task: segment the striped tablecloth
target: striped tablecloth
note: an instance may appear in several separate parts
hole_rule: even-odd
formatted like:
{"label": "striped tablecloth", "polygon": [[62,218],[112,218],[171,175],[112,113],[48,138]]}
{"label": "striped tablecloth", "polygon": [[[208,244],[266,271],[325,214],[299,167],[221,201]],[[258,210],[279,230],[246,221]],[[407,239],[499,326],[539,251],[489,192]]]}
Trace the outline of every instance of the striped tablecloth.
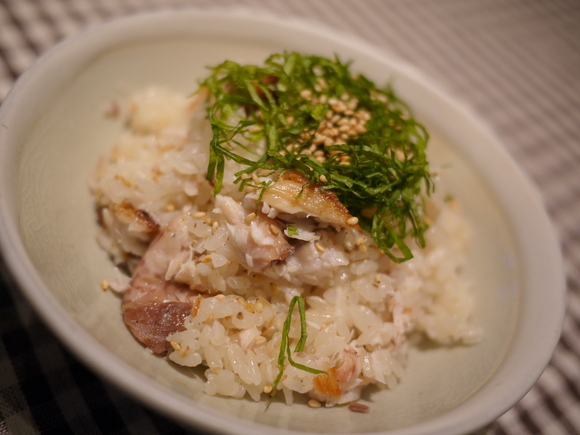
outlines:
{"label": "striped tablecloth", "polygon": [[[492,127],[511,153],[539,187],[560,236],[566,265],[569,296],[562,336],[550,364],[532,390],[517,405],[490,426],[489,433],[528,434],[580,434],[580,0],[441,0],[435,1],[389,0],[202,0],[182,1],[158,0],[0,0],[0,102],[5,97],[15,80],[37,57],[63,38],[89,26],[117,16],[164,7],[196,7],[200,8],[246,6],[289,16],[305,17],[361,37],[415,65],[441,84],[452,95],[464,101]],[[39,320],[3,271],[0,296],[0,434],[65,433],[97,434],[124,433],[146,434],[186,432],[176,424],[144,408],[113,387],[102,382],[65,350]]]}

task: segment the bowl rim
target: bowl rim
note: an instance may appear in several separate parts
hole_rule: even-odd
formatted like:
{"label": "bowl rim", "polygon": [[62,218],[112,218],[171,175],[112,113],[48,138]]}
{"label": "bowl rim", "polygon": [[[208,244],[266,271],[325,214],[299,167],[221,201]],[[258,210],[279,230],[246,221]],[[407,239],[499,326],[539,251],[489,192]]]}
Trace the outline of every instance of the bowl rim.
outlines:
{"label": "bowl rim", "polygon": [[[16,193],[16,182],[8,176],[18,170],[6,163],[18,158],[19,132],[23,127],[19,122],[18,114],[25,110],[30,85],[40,76],[60,67],[60,61],[70,53],[89,47],[116,46],[128,42],[130,33],[144,27],[180,20],[224,20],[251,23],[249,32],[258,31],[260,27],[273,25],[318,38],[328,39],[394,65],[414,82],[426,88],[445,105],[460,113],[464,121],[495,148],[494,152],[500,157],[504,170],[509,171],[517,178],[517,186],[508,187],[504,192],[502,206],[516,216],[520,207],[532,212],[536,219],[517,229],[517,246],[527,247],[525,236],[533,231],[544,248],[542,256],[530,250],[524,250],[522,263],[531,265],[534,278],[554,288],[559,298],[539,304],[538,295],[522,300],[522,317],[514,336],[529,328],[535,328],[542,346],[524,354],[534,358],[527,371],[513,371],[518,362],[509,360],[526,344],[516,343],[503,359],[512,365],[503,371],[502,400],[479,398],[502,369],[497,369],[488,382],[463,403],[448,412],[407,428],[396,429],[387,433],[403,435],[414,433],[462,433],[478,429],[504,413],[527,393],[547,366],[560,336],[564,316],[566,287],[561,252],[554,229],[536,189],[489,127],[467,107],[453,98],[412,66],[359,38],[306,19],[281,17],[271,13],[241,8],[227,10],[218,8],[204,9],[185,8],[150,11],[117,18],[89,27],[57,44],[40,57],[17,81],[0,107],[0,237],[0,250],[7,266],[21,290],[43,320],[64,344],[81,360],[94,371],[146,405],[187,424],[200,426],[207,430],[234,433],[267,433],[271,427],[255,422],[238,420],[189,399],[155,381],[123,361],[99,343],[67,314],[37,273],[20,237]],[[539,322],[545,329],[535,327],[540,307],[543,318]],[[478,150],[469,150],[471,159],[477,159]],[[280,433],[305,433],[280,428]],[[494,184],[492,191],[496,194],[501,187]],[[516,205],[508,203],[511,198],[517,198]],[[236,31],[233,25],[227,32]],[[103,43],[102,34],[108,34]]]}

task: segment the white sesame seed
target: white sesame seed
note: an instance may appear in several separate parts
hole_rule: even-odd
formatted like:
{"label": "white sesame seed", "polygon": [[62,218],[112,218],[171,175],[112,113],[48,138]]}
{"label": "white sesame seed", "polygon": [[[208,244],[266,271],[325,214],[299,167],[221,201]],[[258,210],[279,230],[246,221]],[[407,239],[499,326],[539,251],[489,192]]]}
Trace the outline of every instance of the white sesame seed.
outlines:
{"label": "white sesame seed", "polygon": [[314,138],[313,140],[313,144],[318,145],[324,143],[326,139],[326,136],[317,133]]}
{"label": "white sesame seed", "polygon": [[316,400],[312,399],[311,398],[308,402],[308,406],[312,408],[320,408],[322,406],[321,403]]}
{"label": "white sesame seed", "polygon": [[357,217],[352,217],[348,219],[346,223],[349,225],[353,226],[358,224],[359,220]]}
{"label": "white sesame seed", "polygon": [[250,213],[247,215],[246,216],[244,221],[246,225],[249,225],[256,217],[256,213]]}
{"label": "white sesame seed", "polygon": [[367,131],[365,127],[363,125],[359,124],[355,126],[355,129],[356,133],[361,134],[365,133]]}
{"label": "white sesame seed", "polygon": [[260,346],[266,343],[267,341],[266,337],[262,336],[256,336],[253,341],[254,345],[259,346]]}
{"label": "white sesame seed", "polygon": [[206,217],[206,213],[204,212],[198,211],[200,212],[196,212],[193,216],[195,218],[200,219]]}
{"label": "white sesame seed", "polygon": [[315,247],[318,251],[322,253],[325,252],[325,248],[320,243],[316,243],[315,246]]}

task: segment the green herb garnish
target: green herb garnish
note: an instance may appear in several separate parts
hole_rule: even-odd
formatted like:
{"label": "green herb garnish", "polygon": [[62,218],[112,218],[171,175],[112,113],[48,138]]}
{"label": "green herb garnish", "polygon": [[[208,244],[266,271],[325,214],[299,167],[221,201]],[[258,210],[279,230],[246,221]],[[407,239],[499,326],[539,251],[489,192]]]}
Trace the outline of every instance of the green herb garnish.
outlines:
{"label": "green herb garnish", "polygon": [[299,312],[301,329],[300,338],[293,352],[298,352],[303,350],[307,339],[307,330],[305,308],[305,302],[304,298],[298,296],[294,296],[289,305],[288,314],[283,326],[282,337],[278,359],[279,371],[274,383],[269,404],[271,403],[271,399],[276,395],[278,385],[281,380],[284,373],[285,358],[287,357],[290,364],[299,369],[315,374],[324,374],[326,372],[303,365],[296,362],[292,359],[290,344],[289,333],[291,325],[292,313],[297,302]]}
{"label": "green herb garnish", "polygon": [[299,232],[297,228],[290,224],[287,224],[287,233],[288,237],[292,237],[299,236],[300,233]]}
{"label": "green herb garnish", "polygon": [[[397,97],[389,85],[379,88],[364,75],[350,73],[350,62],[286,52],[270,56],[262,67],[227,61],[211,69],[213,73],[201,83],[201,88],[208,88],[212,104],[207,110],[213,133],[207,179],[213,182],[216,195],[221,190],[226,158],[245,166],[236,176],[241,189],[252,180],[247,176],[258,169],[273,171],[295,170],[303,173],[310,182],[319,184],[335,193],[352,215],[359,218],[359,224],[370,233],[377,244],[393,261],[402,262],[413,257],[404,239],[411,235],[422,248],[425,244],[424,233],[427,226],[423,218],[423,192],[429,194],[433,190],[425,151],[429,137],[424,127],[413,119],[409,110]],[[392,251],[395,246],[399,248],[400,254]]]}

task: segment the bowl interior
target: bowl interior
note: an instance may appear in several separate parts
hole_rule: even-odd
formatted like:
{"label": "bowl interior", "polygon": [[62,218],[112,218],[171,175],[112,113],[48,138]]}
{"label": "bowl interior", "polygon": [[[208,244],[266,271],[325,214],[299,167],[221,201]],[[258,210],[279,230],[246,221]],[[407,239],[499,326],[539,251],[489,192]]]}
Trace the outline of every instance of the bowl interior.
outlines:
{"label": "bowl interior", "polygon": [[[418,425],[419,430],[438,424],[445,428],[445,415],[457,415],[453,427],[474,429],[492,414],[506,410],[484,411],[470,421],[459,412],[485,392],[510,350],[515,335],[521,328],[521,309],[529,271],[511,212],[505,212],[508,201],[502,198],[480,159],[496,158],[496,146],[486,134],[473,130],[476,123],[408,68],[356,41],[294,24],[283,25],[267,19],[229,16],[167,13],[110,24],[105,36],[93,30],[58,48],[59,52],[40,66],[49,69],[56,85],[34,84],[25,98],[30,98],[36,88],[39,107],[26,114],[30,129],[21,135],[23,141],[15,170],[16,190],[14,216],[26,250],[41,286],[26,292],[61,337],[95,369],[151,404],[185,421],[235,433],[238,423],[248,430],[269,432],[272,426],[288,430],[338,433],[384,431]],[[95,241],[96,222],[88,184],[98,157],[110,150],[122,126],[104,115],[111,99],[122,99],[149,85],[159,85],[186,94],[196,89],[197,80],[206,74],[205,67],[229,59],[260,64],[270,53],[288,49],[355,60],[353,68],[382,83],[393,78],[395,88],[432,132],[430,155],[435,165],[450,163],[444,174],[446,188],[460,200],[473,228],[473,244],[465,274],[473,281],[476,300],[475,324],[484,327],[485,339],[477,346],[423,347],[412,350],[406,376],[396,390],[370,390],[363,395],[373,410],[367,415],[353,413],[343,408],[314,410],[302,405],[289,407],[276,402],[265,412],[265,403],[206,396],[203,392],[203,370],[182,370],[147,352],[134,340],[122,322],[119,297],[100,289],[100,280],[116,276],[113,266]],[[56,69],[56,63],[77,53],[69,68]],[[498,174],[508,180],[513,174]]]}

